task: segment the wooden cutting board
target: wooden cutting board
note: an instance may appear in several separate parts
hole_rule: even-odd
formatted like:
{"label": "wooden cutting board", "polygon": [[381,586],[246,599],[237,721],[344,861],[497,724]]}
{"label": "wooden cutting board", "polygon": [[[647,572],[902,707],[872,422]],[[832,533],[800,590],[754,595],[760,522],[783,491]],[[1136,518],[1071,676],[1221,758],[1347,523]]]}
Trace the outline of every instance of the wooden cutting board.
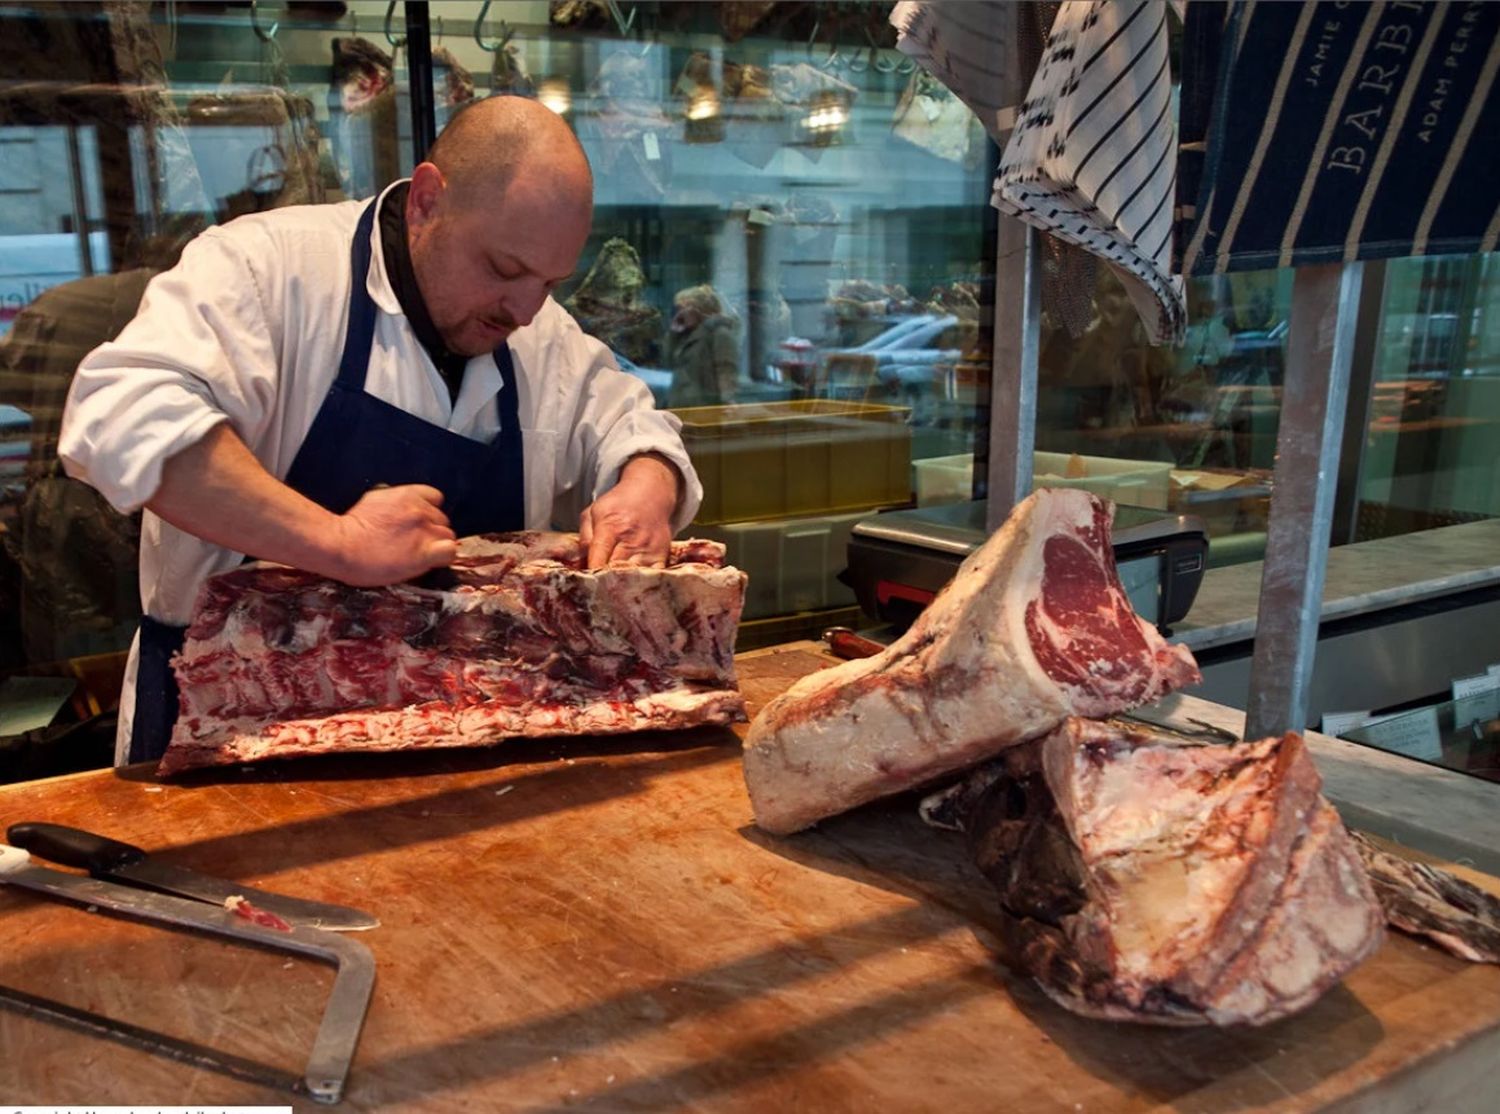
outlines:
{"label": "wooden cutting board", "polygon": [[[1490,1109],[1486,1084],[1500,1043],[1500,974],[1399,936],[1306,1013],[1260,1030],[1169,1030],[1085,1021],[1062,1011],[992,958],[992,896],[956,838],[924,828],[906,800],[870,807],[784,840],[751,826],[735,731],[707,729],[670,736],[509,744],[485,751],[326,759],[207,772],[162,785],[146,771],[98,772],[0,789],[0,819],[72,823],[160,850],[167,861],[279,891],[375,911],[384,925],[361,936],[379,961],[377,986],[342,1108],[352,1110],[624,1109],[1054,1111],[1391,1109]],[[305,1058],[332,974],[310,963],[84,913],[0,888],[0,982],[296,1072]],[[13,1103],[312,1104],[0,1010],[0,1094]],[[753,708],[829,659],[802,645],[742,657],[742,684]]]}

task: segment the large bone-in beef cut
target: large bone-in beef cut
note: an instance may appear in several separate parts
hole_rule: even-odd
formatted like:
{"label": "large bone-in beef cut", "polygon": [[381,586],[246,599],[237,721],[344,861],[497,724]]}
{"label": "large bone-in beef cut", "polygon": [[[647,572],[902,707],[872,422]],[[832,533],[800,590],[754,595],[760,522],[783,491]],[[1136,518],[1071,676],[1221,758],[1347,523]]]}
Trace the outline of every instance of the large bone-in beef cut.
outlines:
{"label": "large bone-in beef cut", "polygon": [[1321,781],[1299,735],[1237,743],[1203,743],[1134,723],[1071,718],[1045,738],[1007,751],[950,797],[979,866],[999,889],[1006,956],[1064,1007],[1087,1016],[1167,1024],[1262,1024],[1304,1008],[1379,947],[1385,920],[1352,840],[1321,791]]}
{"label": "large bone-in beef cut", "polygon": [[179,720],[158,772],[334,751],[381,750],[488,744],[507,737],[615,733],[731,722],[745,718],[732,664],[746,575],[724,564],[724,546],[706,541],[675,542],[666,569],[624,566],[587,571],[575,535],[525,532],[463,538],[454,565],[409,583],[378,589],[355,588],[283,566],[249,566],[212,578],[201,592],[183,650],[172,660],[181,692]]}
{"label": "large bone-in beef cut", "polygon": [[922,785],[1052,730],[1069,715],[1103,716],[1140,705],[1201,678],[1189,650],[1165,641],[1134,613],[1118,581],[1110,538],[1111,504],[1080,489],[1042,489],[1019,505],[1002,528],[962,563],[954,578],[903,636],[880,654],[807,676],[765,707],[752,724],[745,746],[744,771],[757,825],[776,834],[792,832],[872,799]]}

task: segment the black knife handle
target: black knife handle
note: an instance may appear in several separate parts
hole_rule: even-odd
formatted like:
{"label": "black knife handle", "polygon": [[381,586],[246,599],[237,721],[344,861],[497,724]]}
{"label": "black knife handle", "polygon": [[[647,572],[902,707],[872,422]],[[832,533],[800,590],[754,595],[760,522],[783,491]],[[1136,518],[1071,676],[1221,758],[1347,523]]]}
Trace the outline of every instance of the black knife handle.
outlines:
{"label": "black knife handle", "polygon": [[95,876],[146,858],[146,852],[135,846],[71,827],[41,822],[22,822],[10,826],[7,832],[8,843],[50,861],[87,870]]}

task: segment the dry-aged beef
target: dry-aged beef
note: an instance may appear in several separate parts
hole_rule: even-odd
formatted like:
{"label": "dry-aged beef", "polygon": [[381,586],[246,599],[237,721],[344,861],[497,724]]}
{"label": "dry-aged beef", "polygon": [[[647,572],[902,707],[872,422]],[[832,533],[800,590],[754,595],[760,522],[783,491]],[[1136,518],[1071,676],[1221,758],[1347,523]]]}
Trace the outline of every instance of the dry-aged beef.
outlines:
{"label": "dry-aged beef", "polygon": [[1040,490],[1018,506],[1003,528],[965,560],[952,580],[905,635],[875,657],[854,661],[805,677],[764,709],[751,726],[744,753],[744,770],[757,824],[770,832],[787,833],[872,799],[923,784],[986,759],[1002,749],[1051,731],[1069,714],[1105,716],[1145,703],[1201,678],[1188,649],[1167,645],[1154,628],[1136,617],[1118,581],[1110,538],[1111,505],[1080,489]]}
{"label": "dry-aged beef", "polygon": [[172,660],[182,694],[179,719],[159,770],[165,774],[200,766],[324,752],[487,744],[506,737],[612,733],[730,722],[744,718],[734,672],[733,648],[745,585],[744,573],[723,565],[724,546],[704,541],[674,542],[668,568],[615,567],[586,571],[575,535],[526,532],[463,539],[455,564],[416,581],[379,589],[356,588],[280,566],[248,566],[211,579],[201,592],[183,650]]}
{"label": "dry-aged beef", "polygon": [[1239,743],[1201,743],[1133,723],[1070,718],[1056,732],[1008,752],[979,774],[979,782],[942,802],[967,834],[978,865],[999,889],[1006,957],[1063,1006],[1087,1016],[1168,1024],[1261,1024],[1306,1007],[1379,946],[1384,918],[1350,836],[1320,791],[1321,782],[1299,735]]}
{"label": "dry-aged beef", "polygon": [[1474,962],[1500,963],[1500,899],[1447,871],[1384,851],[1356,832],[1354,840],[1389,924],[1403,931],[1427,937],[1452,954]]}

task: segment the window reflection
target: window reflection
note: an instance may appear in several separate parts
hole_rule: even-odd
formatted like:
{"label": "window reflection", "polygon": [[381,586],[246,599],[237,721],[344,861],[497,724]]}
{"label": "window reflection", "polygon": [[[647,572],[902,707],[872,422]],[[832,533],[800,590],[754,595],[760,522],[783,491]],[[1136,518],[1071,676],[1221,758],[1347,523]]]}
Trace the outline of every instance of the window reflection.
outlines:
{"label": "window reflection", "polygon": [[1500,459],[1495,440],[1500,430],[1500,271],[1494,254],[1475,256],[1402,259],[1387,264],[1357,525],[1359,541],[1500,516]]}
{"label": "window reflection", "polygon": [[1065,308],[1044,302],[1038,401],[1036,481],[1040,486],[1060,478],[1091,487],[1121,503],[1192,514],[1204,520],[1211,536],[1210,563],[1220,565],[1256,559],[1264,554],[1266,520],[1279,417],[1291,280],[1291,271],[1252,272],[1187,280],[1188,327],[1181,347],[1151,346],[1122,286],[1102,267],[1097,271],[1085,325],[1068,328]]}
{"label": "window reflection", "polygon": [[[477,97],[533,95],[567,118],[589,151],[597,179],[595,231],[575,277],[555,295],[663,405],[681,413],[703,471],[724,477],[697,527],[755,539],[820,539],[820,558],[795,562],[736,552],[765,590],[751,619],[853,607],[853,594],[837,580],[847,526],[861,514],[913,501],[914,462],[971,454],[979,368],[979,282],[985,266],[986,137],[963,105],[895,50],[888,5],[621,5],[514,3],[432,5],[433,98],[438,128]],[[129,321],[151,276],[170,266],[191,235],[211,225],[280,206],[369,198],[413,166],[407,45],[399,6],[356,0],[343,4],[57,6],[1,9],[0,59],[7,81],[0,107],[5,192],[0,194],[0,332],[11,334],[0,352],[0,523],[3,527],[1,669],[45,667],[124,649],[139,613],[135,578],[136,516],[120,516],[62,473],[55,457],[57,417],[78,359]]]}

